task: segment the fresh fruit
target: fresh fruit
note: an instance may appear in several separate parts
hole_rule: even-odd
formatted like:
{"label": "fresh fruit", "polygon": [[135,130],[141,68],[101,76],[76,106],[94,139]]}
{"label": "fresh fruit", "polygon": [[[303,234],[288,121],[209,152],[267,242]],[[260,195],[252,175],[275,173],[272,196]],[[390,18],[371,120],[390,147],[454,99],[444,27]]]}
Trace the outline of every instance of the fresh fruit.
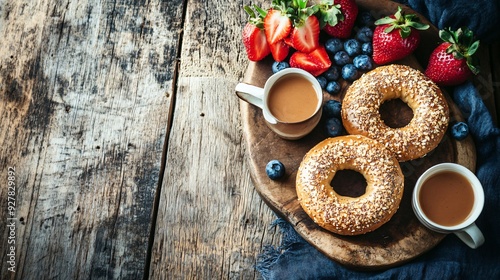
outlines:
{"label": "fresh fruit", "polygon": [[342,51],[337,52],[334,56],[334,61],[336,65],[342,66],[348,63],[350,63],[351,59],[347,53],[348,52]]}
{"label": "fresh fruit", "polygon": [[342,123],[340,119],[335,117],[333,117],[326,120],[326,132],[329,137],[333,137],[341,135],[343,131],[343,128]]}
{"label": "fresh fruit", "polygon": [[276,73],[282,70],[290,67],[289,63],[285,61],[279,61],[281,62],[275,61],[272,65],[272,72],[275,73]]}
{"label": "fresh fruit", "polygon": [[368,55],[362,54],[357,56],[353,59],[353,63],[356,68],[360,70],[370,70],[374,67],[373,66],[372,60]]}
{"label": "fresh fruit", "polygon": [[278,160],[272,160],[268,162],[265,169],[268,177],[273,180],[277,180],[281,178],[285,175],[285,167],[283,163]]}
{"label": "fresh fruit", "polygon": [[349,56],[352,57],[353,57],[361,53],[361,46],[360,42],[355,39],[349,39],[344,42],[344,49]]}
{"label": "fresh fruit", "polygon": [[331,66],[328,70],[323,73],[323,76],[329,81],[334,81],[338,80],[340,75],[338,67],[334,66]]}
{"label": "fresh fruit", "polygon": [[289,62],[291,67],[301,68],[302,69],[309,72],[314,76],[318,76],[325,72],[331,66],[331,62],[327,53],[324,47],[320,45],[317,49],[309,53],[297,52],[293,53],[291,57]]}
{"label": "fresh fruit", "polygon": [[371,42],[366,42],[361,45],[361,53],[364,54],[368,55],[372,55],[373,51],[372,44]]}
{"label": "fresh fruit", "polygon": [[358,71],[356,67],[352,64],[347,64],[342,67],[342,71],[341,71],[343,79],[349,81],[353,81],[357,79],[358,77]]}
{"label": "fresh fruit", "polygon": [[371,28],[367,26],[363,26],[365,27],[361,27],[357,32],[355,38],[362,43],[371,42],[373,37],[373,32]]}
{"label": "fresh fruit", "polygon": [[277,5],[270,9],[264,19],[264,28],[268,44],[275,44],[281,41],[288,36],[292,30],[292,20],[287,16],[285,2],[279,1],[281,5]]}
{"label": "fresh fruit", "polygon": [[321,88],[324,89],[325,89],[328,82],[328,80],[323,76],[319,76],[315,78],[319,81],[317,82],[319,83]]}
{"label": "fresh fruit", "polygon": [[290,47],[290,46],[286,44],[283,40],[279,41],[274,44],[271,44],[269,45],[273,59],[278,62],[284,61],[287,57],[289,53]]}
{"label": "fresh fruit", "polygon": [[420,33],[416,30],[425,30],[429,28],[429,25],[420,23],[418,17],[414,14],[404,14],[399,6],[397,11],[394,15],[382,18],[375,22],[376,27],[373,36],[373,58],[374,62],[380,65],[395,61],[403,58],[409,55],[417,48],[420,41]]}
{"label": "fresh fruit", "polygon": [[295,0],[294,3],[296,6],[296,15],[294,16],[293,27],[290,37],[293,47],[297,50],[301,52],[309,53],[316,49],[319,45],[319,39],[320,29],[319,22],[318,18],[314,15],[315,11],[315,6],[307,7],[307,0]]}
{"label": "fresh fruit", "polygon": [[[259,8],[255,6],[257,13],[254,12],[249,6],[245,6],[244,9],[249,15],[249,20],[245,26],[242,33],[243,44],[244,44],[248,59],[252,61],[257,61],[261,60],[265,57],[270,54],[271,50],[267,42],[264,29],[263,20],[265,15],[265,11],[263,11]],[[264,12],[263,15],[260,11]]]}
{"label": "fresh fruit", "polygon": [[360,27],[369,27],[373,26],[375,20],[374,19],[374,18],[370,12],[365,10],[366,11],[359,11],[356,21],[356,24]]}
{"label": "fresh fruit", "polygon": [[442,30],[438,33],[443,42],[431,53],[425,74],[438,85],[449,86],[461,84],[474,74],[478,73],[479,69],[475,64],[474,55],[479,46],[479,41],[474,41],[474,36],[472,31],[465,27],[454,31],[447,29]]}
{"label": "fresh fruit", "polygon": [[330,94],[336,94],[340,92],[341,88],[340,84],[336,81],[329,81],[326,86],[325,90]]}
{"label": "fresh fruit", "polygon": [[357,5],[354,0],[323,0],[319,5],[320,25],[326,33],[334,37],[341,38],[348,38],[351,34],[359,10]]}
{"label": "fresh fruit", "polygon": [[451,128],[451,132],[454,139],[458,140],[462,140],[466,138],[469,133],[469,129],[467,124],[463,122],[456,122]]}
{"label": "fresh fruit", "polygon": [[341,102],[340,102],[336,100],[327,100],[323,106],[323,110],[322,115],[326,117],[327,118],[335,117],[340,118],[341,114]]}
{"label": "fresh fruit", "polygon": [[344,49],[343,43],[341,39],[337,38],[329,38],[325,43],[325,48],[329,53],[334,54]]}

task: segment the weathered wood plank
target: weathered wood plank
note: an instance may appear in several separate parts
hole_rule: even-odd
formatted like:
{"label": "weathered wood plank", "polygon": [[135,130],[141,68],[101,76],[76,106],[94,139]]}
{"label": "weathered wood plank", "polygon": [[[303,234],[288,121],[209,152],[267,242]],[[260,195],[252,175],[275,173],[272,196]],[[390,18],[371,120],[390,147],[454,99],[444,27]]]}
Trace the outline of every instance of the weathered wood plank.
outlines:
{"label": "weathered wood plank", "polygon": [[255,191],[250,180],[242,137],[239,101],[234,92],[235,85],[243,76],[247,61],[241,41],[241,30],[247,19],[242,7],[244,1],[198,1],[188,2],[182,49],[182,56],[173,121],[169,142],[165,172],[161,193],[151,261],[150,279],[250,279],[260,277],[254,268],[256,257],[261,251],[263,244],[274,244],[274,229],[269,229],[269,224],[275,217]]}
{"label": "weathered wood plank", "polygon": [[[110,278],[141,279],[145,269],[153,203],[159,178],[164,141],[166,137],[176,60],[181,28],[183,1],[136,1],[128,0],[106,1],[93,0],[73,1],[22,1],[2,0],[0,22],[0,147],[0,210],[0,237],[1,279],[45,279]],[[7,271],[7,231],[3,223],[6,219],[7,191],[4,187],[9,167],[16,167],[15,255],[16,273]]]}

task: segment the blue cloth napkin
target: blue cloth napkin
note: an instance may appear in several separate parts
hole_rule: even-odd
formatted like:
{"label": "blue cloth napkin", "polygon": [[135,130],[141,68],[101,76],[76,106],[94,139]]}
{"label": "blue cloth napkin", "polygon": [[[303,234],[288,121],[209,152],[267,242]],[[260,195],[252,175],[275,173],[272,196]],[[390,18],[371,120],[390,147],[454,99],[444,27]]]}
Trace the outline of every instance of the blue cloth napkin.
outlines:
{"label": "blue cloth napkin", "polygon": [[[477,161],[476,174],[483,185],[485,196],[485,203],[483,211],[476,223],[485,236],[485,243],[477,249],[470,249],[453,234],[449,235],[437,246],[427,253],[404,265],[378,272],[363,272],[351,270],[329,259],[309,244],[295,232],[291,225],[279,218],[272,225],[279,226],[282,234],[282,244],[278,247],[266,246],[258,258],[256,267],[264,279],[430,279],[500,279],[500,214],[500,153],[500,129],[494,125],[490,114],[473,84],[468,82],[454,88],[452,96],[466,119],[477,150]],[[492,30],[498,28],[500,0],[478,0],[474,1],[462,0],[451,1],[441,0],[409,0],[404,2],[433,22],[438,28],[468,26],[481,40],[492,41],[499,38],[500,32]]]}

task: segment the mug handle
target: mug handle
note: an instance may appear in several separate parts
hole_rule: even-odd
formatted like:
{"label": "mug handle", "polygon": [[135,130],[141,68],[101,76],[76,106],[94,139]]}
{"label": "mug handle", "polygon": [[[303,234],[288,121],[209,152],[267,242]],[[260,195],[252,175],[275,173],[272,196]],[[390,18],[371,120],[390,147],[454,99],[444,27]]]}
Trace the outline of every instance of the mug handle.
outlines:
{"label": "mug handle", "polygon": [[241,99],[262,109],[263,109],[263,107],[264,89],[256,86],[251,85],[244,83],[241,83],[237,84],[235,89],[237,96]]}
{"label": "mug handle", "polygon": [[471,248],[475,249],[482,245],[484,243],[485,239],[482,233],[479,228],[474,224],[476,223],[472,223],[472,224],[465,228],[459,231],[455,232],[454,233],[467,245]]}

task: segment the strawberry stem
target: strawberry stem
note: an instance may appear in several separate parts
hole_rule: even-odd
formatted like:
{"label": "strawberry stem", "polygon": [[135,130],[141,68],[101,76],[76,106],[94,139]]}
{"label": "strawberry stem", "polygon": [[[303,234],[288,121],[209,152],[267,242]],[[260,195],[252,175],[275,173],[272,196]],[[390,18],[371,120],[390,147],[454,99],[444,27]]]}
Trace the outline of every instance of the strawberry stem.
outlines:
{"label": "strawberry stem", "polygon": [[429,28],[429,25],[421,23],[418,17],[414,14],[405,14],[402,10],[400,6],[398,6],[398,9],[394,15],[385,17],[375,21],[375,25],[384,25],[389,24],[390,26],[384,29],[384,32],[389,33],[398,28],[400,34],[403,39],[408,37],[411,33],[413,29],[421,30],[425,30]]}
{"label": "strawberry stem", "polygon": [[[252,24],[261,29],[265,28],[264,27],[263,19],[264,19],[267,13],[267,12],[256,5],[254,5],[253,9],[249,6],[244,6],[245,11],[249,16],[248,22]],[[257,13],[254,12],[257,11]]]}
{"label": "strawberry stem", "polygon": [[477,65],[476,60],[474,55],[479,47],[480,41],[478,40],[474,41],[474,36],[473,31],[466,27],[462,27],[454,31],[450,28],[446,28],[439,31],[439,37],[445,42],[451,43],[445,52],[452,54],[454,58],[459,60],[465,58],[468,66],[471,71],[476,75],[481,71]]}
{"label": "strawberry stem", "polygon": [[318,17],[320,25],[320,29],[327,25],[334,26],[338,24],[338,22],[343,21],[345,18],[340,9],[341,7],[340,3],[335,5],[333,0],[323,0],[320,4],[316,5],[317,7],[317,12],[319,12],[319,16]]}

